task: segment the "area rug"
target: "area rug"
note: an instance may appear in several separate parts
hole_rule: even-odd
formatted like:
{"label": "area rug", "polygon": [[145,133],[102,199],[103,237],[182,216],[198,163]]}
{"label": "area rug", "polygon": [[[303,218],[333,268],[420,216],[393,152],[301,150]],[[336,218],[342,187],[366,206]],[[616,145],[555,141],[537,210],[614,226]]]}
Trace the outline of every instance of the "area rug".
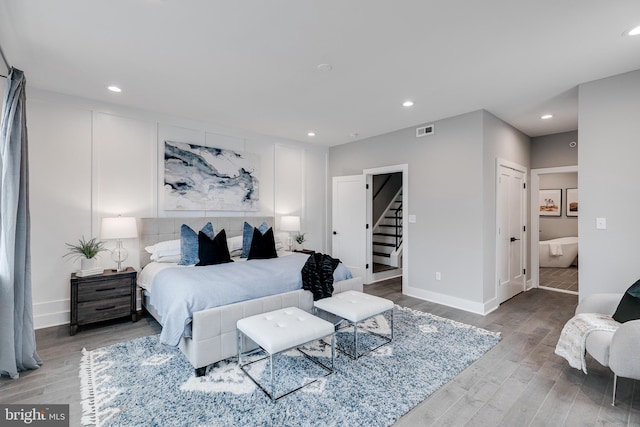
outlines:
{"label": "area rug", "polygon": [[[84,350],[80,367],[83,425],[116,426],[388,426],[462,371],[500,341],[499,334],[425,313],[395,306],[394,341],[354,361],[338,351],[335,360],[335,373],[273,403],[238,367],[234,358],[209,366],[205,377],[195,377],[193,368],[179,350],[159,344],[158,336],[150,336],[90,351]],[[316,365],[293,349],[274,360],[278,393],[323,374],[316,371]],[[383,335],[390,331],[389,322],[384,316],[377,316],[363,325],[363,335],[359,339],[359,348],[374,344],[378,337],[365,331],[374,331]],[[325,363],[330,363],[330,345],[319,341],[306,346],[304,350]],[[251,365],[252,375],[268,381],[268,365],[266,361]],[[340,345],[351,343],[352,330],[344,330],[336,335]]]}

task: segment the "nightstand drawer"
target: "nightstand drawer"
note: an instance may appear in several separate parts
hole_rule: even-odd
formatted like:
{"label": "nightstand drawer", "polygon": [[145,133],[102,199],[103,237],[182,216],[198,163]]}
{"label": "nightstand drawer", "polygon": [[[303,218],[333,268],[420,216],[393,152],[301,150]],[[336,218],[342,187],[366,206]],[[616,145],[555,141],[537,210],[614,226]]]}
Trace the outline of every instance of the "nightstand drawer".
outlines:
{"label": "nightstand drawer", "polygon": [[77,319],[78,323],[92,322],[128,316],[131,314],[131,300],[129,296],[125,296],[125,297],[100,301],[84,302],[78,304]]}
{"label": "nightstand drawer", "polygon": [[130,296],[131,292],[131,278],[119,278],[108,281],[103,281],[92,283],[83,283],[78,286],[78,302],[80,303],[90,301],[98,301],[112,298],[116,298],[126,296]]}

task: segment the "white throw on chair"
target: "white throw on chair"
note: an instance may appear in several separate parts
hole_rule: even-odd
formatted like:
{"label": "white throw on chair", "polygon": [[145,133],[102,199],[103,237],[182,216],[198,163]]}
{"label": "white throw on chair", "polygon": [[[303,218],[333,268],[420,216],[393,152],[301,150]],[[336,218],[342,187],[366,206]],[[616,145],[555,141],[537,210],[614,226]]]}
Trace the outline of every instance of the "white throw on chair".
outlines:
{"label": "white throw on chair", "polygon": [[[609,367],[614,374],[613,395],[612,405],[615,405],[617,378],[622,377],[640,380],[640,331],[640,320],[632,320],[621,324],[616,331],[596,331],[589,334],[586,340],[586,352],[605,367]],[[594,294],[587,297],[576,307],[576,314],[585,313],[598,313],[605,314],[610,316],[614,314],[623,295],[618,293],[609,293],[605,294]]]}

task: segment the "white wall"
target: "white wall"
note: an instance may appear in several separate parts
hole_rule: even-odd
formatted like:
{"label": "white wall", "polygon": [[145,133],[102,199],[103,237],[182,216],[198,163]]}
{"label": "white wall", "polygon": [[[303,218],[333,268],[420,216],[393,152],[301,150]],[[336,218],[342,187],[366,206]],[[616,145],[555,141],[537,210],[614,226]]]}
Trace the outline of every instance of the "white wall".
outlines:
{"label": "white wall", "polygon": [[[500,119],[488,112],[483,110],[483,158],[484,166],[482,179],[483,183],[483,222],[482,226],[483,234],[483,246],[482,251],[484,276],[483,302],[485,306],[485,311],[491,310],[497,307],[496,238],[496,159],[500,158],[525,167],[529,172],[530,158],[530,138]],[[530,277],[530,254],[527,254],[526,264],[527,277]],[[529,215],[527,215],[527,230],[530,230],[530,222]],[[527,190],[526,200],[529,200],[529,191]],[[529,241],[529,231],[527,231],[527,241]],[[524,208],[528,213],[528,207]],[[527,172],[527,181],[529,180]]]}
{"label": "white wall", "polygon": [[[416,138],[414,127],[331,148],[329,155],[329,177],[359,174],[365,169],[408,163],[409,175],[409,215],[416,215],[416,223],[409,224],[410,237],[408,251],[409,275],[403,278],[403,290],[407,294],[476,312],[484,312],[488,303],[495,295],[495,252],[495,216],[495,155],[528,165],[528,138],[484,110],[474,112],[425,124],[435,123],[435,132],[431,136]],[[441,272],[441,280],[435,280],[435,272]],[[489,167],[486,159],[492,156],[492,160]]]}
{"label": "white wall", "polygon": [[[308,248],[325,251],[326,219],[326,166],[328,149],[188,120],[27,88],[27,112],[30,164],[30,194],[32,229],[32,275],[35,328],[69,323],[69,275],[80,266],[62,257],[66,252],[65,242],[74,243],[81,237],[99,237],[101,218],[120,214],[138,217],[187,216],[277,216],[291,214],[301,214],[303,232],[307,232]],[[260,207],[258,212],[184,211],[163,211],[163,152],[165,139],[249,152],[260,155],[259,175]],[[126,264],[139,268],[137,240],[124,241],[129,254]],[[102,253],[101,265],[110,269],[115,266],[108,253]],[[108,242],[108,247],[114,247],[114,242]]]}
{"label": "white wall", "polygon": [[[640,277],[639,263],[640,257],[640,193],[637,186],[640,181],[640,169],[638,165],[640,154],[640,70],[579,85],[579,182],[580,194],[579,235],[580,267],[579,271],[580,299],[597,292],[623,292]],[[595,224],[598,217],[606,218],[607,230],[596,229]]]}

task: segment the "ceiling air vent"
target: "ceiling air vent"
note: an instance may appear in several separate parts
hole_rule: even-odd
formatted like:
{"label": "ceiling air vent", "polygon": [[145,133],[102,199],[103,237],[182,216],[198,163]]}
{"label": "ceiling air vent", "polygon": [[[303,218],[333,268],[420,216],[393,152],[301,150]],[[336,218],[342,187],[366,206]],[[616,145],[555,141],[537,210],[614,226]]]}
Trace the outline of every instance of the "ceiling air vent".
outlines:
{"label": "ceiling air vent", "polygon": [[434,125],[427,125],[429,126],[425,126],[416,128],[416,137],[422,137],[433,134],[434,132]]}

